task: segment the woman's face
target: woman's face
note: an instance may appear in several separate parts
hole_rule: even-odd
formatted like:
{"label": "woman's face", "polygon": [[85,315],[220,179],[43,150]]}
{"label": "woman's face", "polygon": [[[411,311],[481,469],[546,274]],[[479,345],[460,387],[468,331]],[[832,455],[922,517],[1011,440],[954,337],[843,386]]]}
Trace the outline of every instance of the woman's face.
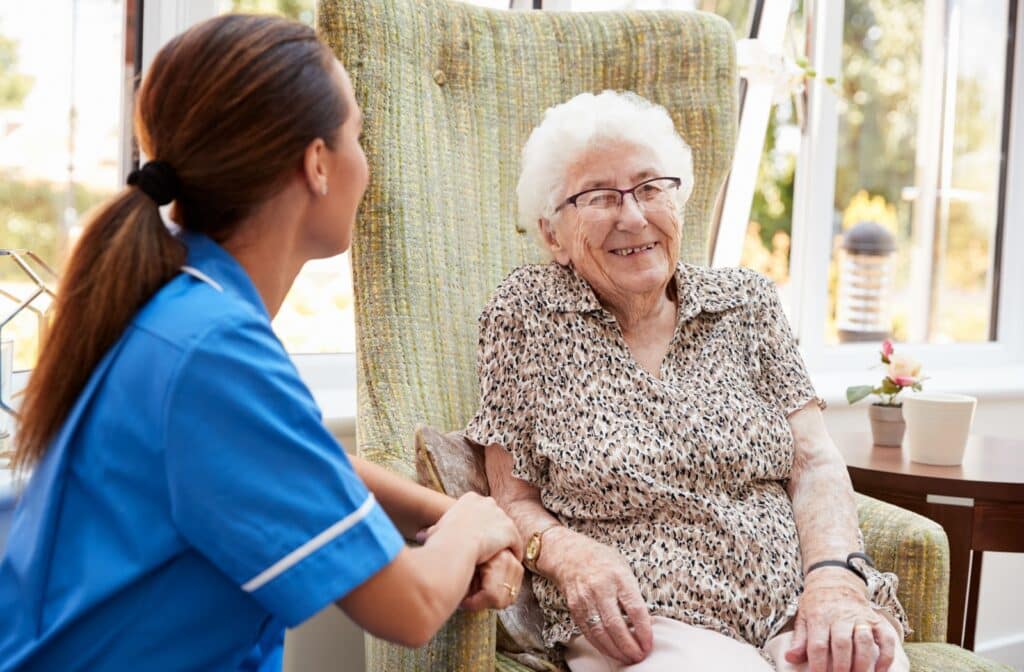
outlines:
{"label": "woman's face", "polygon": [[352,85],[347,73],[339,62],[335,62],[336,68],[335,78],[349,113],[336,134],[334,150],[327,149],[324,154],[327,194],[319,196],[315,201],[314,236],[320,240],[325,250],[319,256],[332,256],[348,249],[351,242],[357,209],[368,184],[369,172],[367,161],[360,143],[363,117],[355,98]]}
{"label": "woman's face", "polygon": [[[556,260],[565,265],[571,264],[602,298],[614,302],[625,301],[663,289],[673,274],[679,254],[680,220],[673,189],[666,204],[660,205],[648,203],[642,209],[632,195],[623,196],[621,207],[595,212],[592,208],[565,205],[551,222],[541,221],[542,233]],[[587,150],[569,169],[562,199],[586,190],[603,187],[629,189],[648,179],[666,176],[651,149],[624,143],[613,143]]]}

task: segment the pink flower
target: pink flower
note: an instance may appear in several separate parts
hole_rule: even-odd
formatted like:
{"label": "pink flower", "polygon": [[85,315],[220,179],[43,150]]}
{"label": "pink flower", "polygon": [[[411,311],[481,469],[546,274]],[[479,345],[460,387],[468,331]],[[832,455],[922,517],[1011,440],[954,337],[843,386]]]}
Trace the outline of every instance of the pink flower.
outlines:
{"label": "pink flower", "polygon": [[888,358],[892,355],[894,348],[892,343],[890,339],[887,339],[882,342],[881,349],[882,354],[884,358]]}
{"label": "pink flower", "polygon": [[917,383],[917,378],[910,376],[897,376],[891,379],[893,383],[900,387],[911,387]]}
{"label": "pink flower", "polygon": [[915,378],[919,375],[921,368],[921,364],[912,358],[903,354],[898,355],[893,355],[889,358],[888,369],[888,377],[895,382],[898,378],[905,377]]}

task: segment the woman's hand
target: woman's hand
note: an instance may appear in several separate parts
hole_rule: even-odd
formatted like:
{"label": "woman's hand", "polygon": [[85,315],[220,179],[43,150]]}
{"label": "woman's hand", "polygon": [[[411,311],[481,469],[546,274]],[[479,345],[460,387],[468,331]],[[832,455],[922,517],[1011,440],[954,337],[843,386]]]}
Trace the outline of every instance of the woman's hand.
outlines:
{"label": "woman's hand", "polygon": [[617,551],[588,537],[559,527],[545,534],[541,568],[542,573],[552,578],[565,597],[573,619],[589,642],[605,655],[627,665],[640,662],[650,653],[653,643],[650,616],[633,572]]}
{"label": "woman's hand", "polygon": [[485,609],[503,609],[513,603],[520,590],[524,571],[521,563],[510,551],[504,550],[490,560],[477,567],[476,573],[466,597],[460,605],[463,609],[474,611]]}
{"label": "woman's hand", "polygon": [[874,610],[866,597],[863,582],[843,568],[822,568],[808,575],[798,609],[791,649],[786,654],[786,659],[794,665],[809,661],[809,672],[887,672],[895,659],[899,636],[893,625]]}
{"label": "woman's hand", "polygon": [[477,544],[477,565],[485,563],[507,548],[518,562],[522,558],[523,542],[514,523],[497,504],[494,499],[470,491],[458,499],[434,525],[416,535],[417,541],[424,543],[435,536],[450,535],[461,539],[463,544],[471,540]]}

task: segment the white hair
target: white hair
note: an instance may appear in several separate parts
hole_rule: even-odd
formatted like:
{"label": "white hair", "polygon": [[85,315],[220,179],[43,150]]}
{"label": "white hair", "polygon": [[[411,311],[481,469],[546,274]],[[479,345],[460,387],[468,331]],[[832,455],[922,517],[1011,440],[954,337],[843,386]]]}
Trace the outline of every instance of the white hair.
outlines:
{"label": "white hair", "polygon": [[693,187],[691,148],[676,131],[671,118],[666,110],[634,93],[607,90],[599,94],[582,93],[565,102],[547,109],[541,122],[531,133],[523,149],[521,171],[517,189],[520,224],[529,231],[540,218],[551,219],[563,195],[568,170],[584,152],[603,143],[624,143],[650,150],[658,160],[665,175],[678,177],[682,180],[676,196],[680,211],[688,199]]}

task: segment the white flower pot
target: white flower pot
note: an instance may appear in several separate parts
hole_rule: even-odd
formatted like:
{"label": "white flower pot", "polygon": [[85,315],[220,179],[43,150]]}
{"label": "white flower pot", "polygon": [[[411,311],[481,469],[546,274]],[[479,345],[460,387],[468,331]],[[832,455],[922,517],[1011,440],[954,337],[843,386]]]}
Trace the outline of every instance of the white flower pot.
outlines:
{"label": "white flower pot", "polygon": [[962,464],[968,437],[977,403],[976,398],[966,395],[942,393],[917,393],[906,397],[904,403],[907,426],[907,442],[910,459],[916,462],[934,465],[952,466]]}

